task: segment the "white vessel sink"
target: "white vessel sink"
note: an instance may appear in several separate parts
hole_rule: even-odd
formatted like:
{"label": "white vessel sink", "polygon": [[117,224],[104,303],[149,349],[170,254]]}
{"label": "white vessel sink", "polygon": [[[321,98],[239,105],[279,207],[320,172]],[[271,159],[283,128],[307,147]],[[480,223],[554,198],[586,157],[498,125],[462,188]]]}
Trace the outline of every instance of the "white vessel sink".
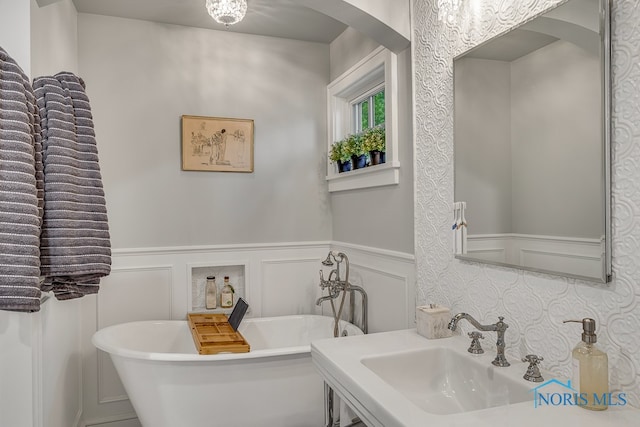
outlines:
{"label": "white vessel sink", "polygon": [[518,382],[496,373],[492,365],[481,364],[470,355],[463,355],[446,348],[429,349],[409,351],[379,356],[364,357],[360,362],[413,403],[427,412],[435,414],[451,414],[478,410],[527,401],[533,398],[530,385]]}

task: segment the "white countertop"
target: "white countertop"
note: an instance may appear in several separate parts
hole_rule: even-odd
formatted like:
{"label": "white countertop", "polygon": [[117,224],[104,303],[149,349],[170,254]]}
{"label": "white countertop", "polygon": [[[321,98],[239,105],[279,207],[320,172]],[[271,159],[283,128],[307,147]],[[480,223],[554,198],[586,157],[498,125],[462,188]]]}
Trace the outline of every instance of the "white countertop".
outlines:
{"label": "white countertop", "polygon": [[[610,407],[604,411],[591,411],[574,406],[540,406],[534,409],[533,392],[531,401],[468,412],[445,415],[431,414],[418,407],[361,363],[361,359],[372,356],[440,347],[448,348],[463,353],[470,358],[475,358],[500,373],[522,382],[532,389],[541,384],[525,381],[522,377],[527,368],[526,364],[508,357],[512,365],[506,368],[492,367],[491,362],[496,354],[489,349],[484,355],[471,355],[465,351],[470,341],[465,337],[457,337],[434,340],[427,339],[417,334],[416,329],[313,341],[311,345],[311,352],[314,363],[327,383],[348,403],[369,427],[424,427],[428,426],[449,427],[469,426],[480,427],[512,426],[523,427],[565,427],[569,426],[592,427],[640,427],[640,410],[627,406]],[[548,390],[562,392],[561,388],[554,389],[557,385],[550,385]],[[546,381],[554,377],[543,371]]]}

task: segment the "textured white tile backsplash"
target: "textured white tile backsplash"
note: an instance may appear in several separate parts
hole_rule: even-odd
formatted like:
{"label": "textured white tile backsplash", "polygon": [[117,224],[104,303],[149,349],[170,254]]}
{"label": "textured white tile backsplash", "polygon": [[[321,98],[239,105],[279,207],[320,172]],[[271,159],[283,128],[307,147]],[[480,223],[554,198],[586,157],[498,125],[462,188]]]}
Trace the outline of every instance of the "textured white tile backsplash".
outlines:
{"label": "textured white tile backsplash", "polygon": [[466,311],[483,321],[492,322],[501,314],[510,326],[506,334],[507,345],[518,357],[532,351],[545,357],[543,367],[559,375],[570,376],[571,350],[580,338],[580,328],[575,325],[562,325],[562,319],[592,317],[598,321],[599,342],[609,353],[611,389],[627,392],[631,405],[640,406],[640,165],[640,33],[640,4],[635,0],[615,0],[612,11],[613,143],[613,252],[614,283],[596,286],[572,280],[497,267],[457,261],[451,256],[450,219],[453,196],[453,100],[452,58],[470,47],[498,34],[560,2],[556,0],[476,0],[463,3],[457,22],[451,25],[438,22],[435,2],[415,0],[413,4],[416,111],[416,256],[418,271],[418,303],[435,302],[452,307],[453,312]]}

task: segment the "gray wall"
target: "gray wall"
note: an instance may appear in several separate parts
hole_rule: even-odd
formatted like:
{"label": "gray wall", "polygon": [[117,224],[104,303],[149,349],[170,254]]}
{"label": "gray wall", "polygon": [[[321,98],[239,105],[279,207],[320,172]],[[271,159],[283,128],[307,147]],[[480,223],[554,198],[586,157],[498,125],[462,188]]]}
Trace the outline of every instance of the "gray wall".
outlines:
{"label": "gray wall", "polygon": [[[61,71],[69,71],[78,74],[78,43],[77,12],[72,0],[61,0],[56,3],[40,8],[35,0],[31,0],[31,76],[35,77],[54,74]],[[55,48],[51,47],[55,44]]]}
{"label": "gray wall", "polygon": [[558,41],[512,62],[511,86],[513,174],[513,233],[540,234],[592,238],[600,238],[603,233],[602,183],[601,103],[593,101],[600,99],[600,71],[599,58],[568,42]]}
{"label": "gray wall", "polygon": [[30,3],[26,1],[6,0],[0,0],[0,45],[20,66],[27,75],[31,76],[30,52],[31,46],[30,33]]}
{"label": "gray wall", "polygon": [[[331,227],[325,178],[326,88],[328,81],[329,47],[321,44],[192,28],[80,13],[78,23],[80,68],[93,109],[114,248],[329,240]],[[255,172],[250,174],[181,171],[180,148],[180,118],[182,114],[253,119],[255,123]]]}
{"label": "gray wall", "polygon": [[364,35],[352,27],[347,27],[344,32],[337,37],[330,45],[330,81],[334,80],[370,53],[380,46],[378,43],[372,39]]}
{"label": "gray wall", "polygon": [[[408,48],[398,56],[399,94],[399,159],[401,164],[399,185],[337,192],[331,193],[330,199],[333,222],[333,240],[408,253],[414,252],[413,226],[413,162],[411,52]],[[331,44],[331,77],[335,78],[373,50],[378,47],[373,41],[351,29],[348,29]]]}
{"label": "gray wall", "polygon": [[454,70],[455,76],[455,154],[455,201],[463,201],[468,204],[465,216],[470,234],[512,233],[512,189],[511,146],[510,123],[510,66],[509,62],[470,58],[463,58],[455,62]]}
{"label": "gray wall", "polygon": [[600,238],[603,233],[602,184],[601,111],[599,103],[593,101],[600,98],[600,66],[598,57],[568,42],[558,41],[511,62],[466,58],[456,61],[455,66],[455,195],[456,201],[466,201],[468,210],[466,216],[470,233],[513,233],[594,238]]}

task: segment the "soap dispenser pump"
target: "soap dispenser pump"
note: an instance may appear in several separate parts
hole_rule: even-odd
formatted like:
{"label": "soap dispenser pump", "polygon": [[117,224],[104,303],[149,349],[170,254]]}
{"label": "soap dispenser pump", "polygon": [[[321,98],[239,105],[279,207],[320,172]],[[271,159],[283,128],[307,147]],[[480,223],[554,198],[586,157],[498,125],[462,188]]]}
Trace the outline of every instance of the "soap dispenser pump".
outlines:
{"label": "soap dispenser pump", "polygon": [[589,410],[606,410],[609,402],[608,371],[608,359],[607,354],[596,346],[597,336],[595,332],[596,328],[596,323],[594,319],[590,318],[585,318],[581,320],[567,320],[562,323],[573,322],[582,323],[583,328],[582,339],[575,347],[572,352],[573,362],[573,386],[579,393],[576,399],[577,405]]}

